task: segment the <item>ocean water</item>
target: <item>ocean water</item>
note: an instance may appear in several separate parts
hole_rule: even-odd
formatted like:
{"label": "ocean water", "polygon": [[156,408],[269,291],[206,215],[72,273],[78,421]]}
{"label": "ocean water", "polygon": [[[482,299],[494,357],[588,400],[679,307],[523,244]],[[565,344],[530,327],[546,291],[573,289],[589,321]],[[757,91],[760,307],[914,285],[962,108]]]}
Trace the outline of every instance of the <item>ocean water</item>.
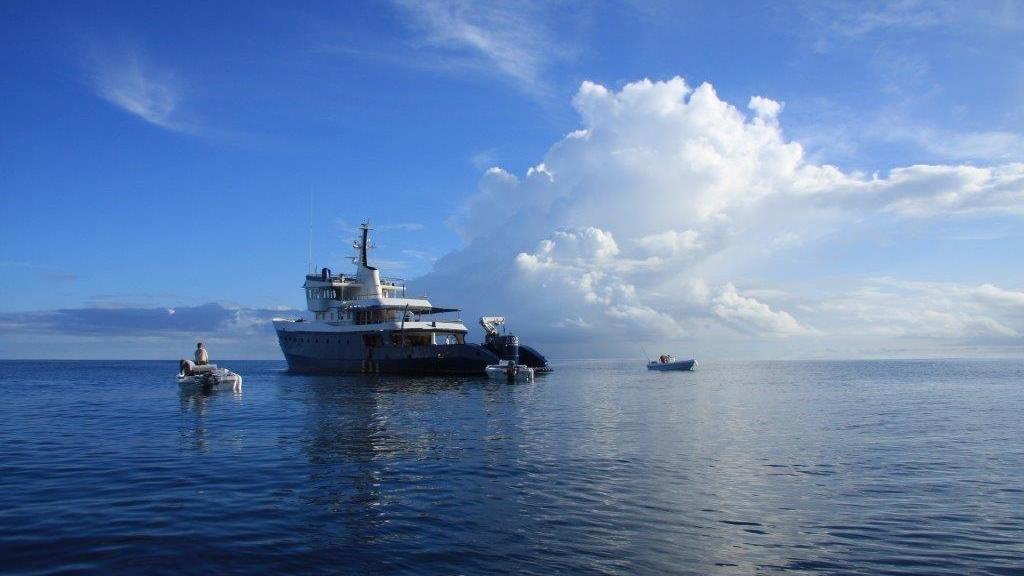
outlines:
{"label": "ocean water", "polygon": [[558,361],[555,372],[526,385],[466,378],[312,377],[288,374],[280,362],[221,362],[246,377],[242,393],[181,394],[173,378],[176,362],[1,362],[0,367],[0,569],[4,574],[97,573],[249,574],[253,573],[446,574],[514,573],[531,574],[1024,574],[1024,361],[707,362],[693,373],[648,373],[640,361]]}

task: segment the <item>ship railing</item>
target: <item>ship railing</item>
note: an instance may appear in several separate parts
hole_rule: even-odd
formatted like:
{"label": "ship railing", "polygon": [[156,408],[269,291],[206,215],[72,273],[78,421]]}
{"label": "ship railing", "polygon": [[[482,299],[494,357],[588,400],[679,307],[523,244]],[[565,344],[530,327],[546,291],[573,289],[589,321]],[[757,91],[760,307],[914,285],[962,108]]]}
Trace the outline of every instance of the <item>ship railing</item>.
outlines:
{"label": "ship railing", "polygon": [[[401,278],[393,277],[381,277],[381,283],[385,285],[399,287],[404,290],[406,287],[406,280]],[[339,281],[343,282],[348,281],[354,281],[355,277],[350,275],[342,274],[328,276],[328,281]],[[322,274],[305,274],[305,280],[320,281],[324,280]]]}
{"label": "ship railing", "polygon": [[401,290],[404,295],[406,288],[405,280],[400,278],[392,277],[381,278],[382,285],[396,288]]}
{"label": "ship railing", "polygon": [[[327,281],[332,282],[351,282],[355,280],[355,277],[349,275],[339,274],[330,276]],[[322,275],[318,274],[308,274],[305,276],[306,280],[315,281],[323,281]]]}
{"label": "ship railing", "polygon": [[[461,317],[451,318],[445,318],[439,319],[435,318],[427,319],[420,316],[415,316],[405,321],[406,322],[428,323],[434,328],[439,324],[464,324]],[[368,325],[393,324],[403,324],[401,316],[389,319],[385,318],[379,318],[357,319],[353,320],[352,324],[361,326]]]}

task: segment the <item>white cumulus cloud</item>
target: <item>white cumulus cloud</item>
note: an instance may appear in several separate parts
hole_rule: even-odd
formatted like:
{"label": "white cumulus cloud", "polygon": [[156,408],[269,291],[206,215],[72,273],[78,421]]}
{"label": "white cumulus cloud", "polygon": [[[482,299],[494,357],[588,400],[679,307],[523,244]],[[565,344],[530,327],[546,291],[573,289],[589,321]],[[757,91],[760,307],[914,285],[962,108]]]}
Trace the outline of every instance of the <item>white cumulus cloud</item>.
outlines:
{"label": "white cumulus cloud", "polygon": [[[422,283],[436,297],[458,297],[472,313],[505,313],[527,333],[536,326],[615,339],[716,336],[821,337],[844,331],[817,302],[807,302],[776,287],[760,285],[747,290],[749,272],[765,265],[764,259],[807,249],[818,238],[845,230],[871,214],[905,220],[982,213],[1012,217],[1024,207],[1024,164],[892,167],[885,176],[864,174],[808,161],[800,144],[785,138],[781,122],[782,104],[760,95],[750,99],[747,113],[722,100],[710,84],[692,87],[679,77],[664,81],[640,80],[616,90],[584,81],[572,101],[582,123],[553,145],[539,162],[521,177],[496,166],[482,174],[478,192],[451,221],[463,236],[464,248],[440,259]],[[964,330],[1012,335],[1018,329],[997,315],[979,312],[959,321]],[[974,291],[971,298],[1014,303],[1015,292],[992,287]],[[955,333],[955,322],[940,330],[904,321],[900,330]]]}
{"label": "white cumulus cloud", "polygon": [[712,309],[715,315],[726,321],[733,322],[742,329],[751,329],[756,332],[761,332],[780,335],[791,335],[811,333],[814,331],[800,324],[795,318],[785,311],[774,311],[767,305],[751,297],[740,295],[736,289],[731,283],[727,283],[723,288],[718,296],[712,300]]}

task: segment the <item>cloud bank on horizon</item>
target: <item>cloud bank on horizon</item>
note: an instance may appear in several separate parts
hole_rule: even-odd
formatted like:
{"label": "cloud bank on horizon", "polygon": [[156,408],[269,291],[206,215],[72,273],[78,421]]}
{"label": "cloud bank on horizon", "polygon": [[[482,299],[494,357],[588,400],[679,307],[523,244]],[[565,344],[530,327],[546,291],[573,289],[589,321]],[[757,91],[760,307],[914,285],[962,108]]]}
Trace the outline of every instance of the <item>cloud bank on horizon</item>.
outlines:
{"label": "cloud bank on horizon", "polygon": [[[204,341],[217,357],[230,359],[267,358],[275,355],[278,344],[270,320],[275,317],[295,315],[299,311],[246,308],[210,303],[198,306],[157,307],[121,306],[62,309],[41,311],[0,313],[0,341],[4,342],[5,357],[20,358],[54,357],[80,359],[145,358],[187,356],[197,341]],[[155,355],[154,350],[164,351]]]}
{"label": "cloud bank on horizon", "polygon": [[827,284],[828,280],[757,282],[765,269],[857,229],[867,219],[885,219],[892,227],[911,226],[922,220],[980,216],[1016,217],[1024,213],[1024,164],[970,165],[913,165],[869,175],[809,161],[799,143],[787,140],[780,125],[783,104],[762,96],[751,96],[745,111],[722,100],[708,82],[693,88],[678,76],[667,81],[634,81],[616,91],[585,81],[572,101],[583,125],[554,144],[537,164],[519,177],[497,166],[485,171],[477,193],[452,221],[466,242],[464,248],[440,259],[420,284],[436,295],[462,299],[471,313],[506,312],[523,335],[546,342],[682,341],[719,344],[788,339],[805,354],[945,353],[952,349],[1007,353],[1019,348],[1024,327],[1024,292],[988,284],[968,285],[897,278],[849,277]]}

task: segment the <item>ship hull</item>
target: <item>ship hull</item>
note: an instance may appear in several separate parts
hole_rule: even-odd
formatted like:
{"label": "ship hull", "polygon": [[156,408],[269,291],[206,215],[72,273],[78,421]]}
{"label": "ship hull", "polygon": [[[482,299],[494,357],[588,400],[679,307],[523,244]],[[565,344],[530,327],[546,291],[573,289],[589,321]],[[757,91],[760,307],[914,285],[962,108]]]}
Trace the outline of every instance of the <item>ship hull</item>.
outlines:
{"label": "ship hull", "polygon": [[279,342],[290,371],[299,373],[320,374],[360,373],[369,374],[438,375],[483,375],[487,365],[497,363],[499,358],[487,348],[473,344],[433,344],[413,346],[391,346],[389,342],[379,346],[366,346],[360,334],[340,335],[336,333],[304,332],[300,333],[278,331]]}

